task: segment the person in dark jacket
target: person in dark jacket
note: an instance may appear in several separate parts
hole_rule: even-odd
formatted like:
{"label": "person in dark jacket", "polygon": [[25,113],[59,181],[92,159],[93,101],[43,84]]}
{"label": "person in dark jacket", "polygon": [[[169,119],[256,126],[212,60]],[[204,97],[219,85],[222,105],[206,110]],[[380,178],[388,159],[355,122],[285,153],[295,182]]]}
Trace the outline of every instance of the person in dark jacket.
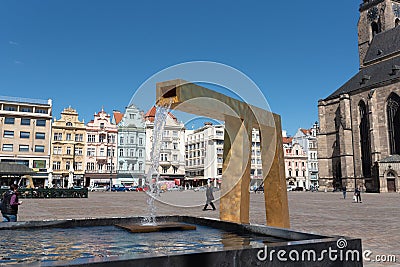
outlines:
{"label": "person in dark jacket", "polygon": [[12,184],[11,186],[10,184],[10,190],[5,193],[4,194],[2,204],[2,210],[1,210],[3,218],[3,222],[17,222],[18,206],[23,202],[18,200],[18,196],[17,193],[18,187],[16,184]]}
{"label": "person in dark jacket", "polygon": [[206,203],[203,209],[203,211],[207,210],[208,205],[210,204],[213,210],[217,210],[216,209],[212,201],[214,200],[213,191],[212,186],[211,188],[211,183],[208,183],[206,191]]}

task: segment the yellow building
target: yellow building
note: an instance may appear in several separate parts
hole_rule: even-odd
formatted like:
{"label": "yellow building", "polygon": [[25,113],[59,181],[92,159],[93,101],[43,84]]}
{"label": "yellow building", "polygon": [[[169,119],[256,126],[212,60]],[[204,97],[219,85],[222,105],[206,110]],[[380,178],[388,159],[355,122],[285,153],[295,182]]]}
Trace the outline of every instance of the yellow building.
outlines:
{"label": "yellow building", "polygon": [[61,113],[61,118],[53,121],[52,128],[51,161],[52,171],[53,171],[52,180],[53,186],[65,188],[75,186],[82,186],[84,174],[86,143],[86,130],[84,122],[79,121],[77,112],[70,107],[65,109]]}

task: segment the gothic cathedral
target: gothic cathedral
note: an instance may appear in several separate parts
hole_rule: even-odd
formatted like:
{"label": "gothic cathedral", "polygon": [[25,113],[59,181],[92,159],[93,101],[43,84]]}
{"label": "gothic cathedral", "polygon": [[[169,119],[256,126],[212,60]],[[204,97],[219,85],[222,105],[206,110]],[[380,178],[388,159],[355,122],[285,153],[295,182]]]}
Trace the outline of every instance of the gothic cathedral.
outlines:
{"label": "gothic cathedral", "polygon": [[345,187],[349,190],[354,190],[357,185],[368,192],[400,192],[400,59],[400,0],[363,0],[359,8],[360,16],[358,24],[358,40],[360,67],[359,72],[325,99],[319,100],[318,107],[320,130],[318,137],[319,179],[320,189],[335,190],[340,190]]}

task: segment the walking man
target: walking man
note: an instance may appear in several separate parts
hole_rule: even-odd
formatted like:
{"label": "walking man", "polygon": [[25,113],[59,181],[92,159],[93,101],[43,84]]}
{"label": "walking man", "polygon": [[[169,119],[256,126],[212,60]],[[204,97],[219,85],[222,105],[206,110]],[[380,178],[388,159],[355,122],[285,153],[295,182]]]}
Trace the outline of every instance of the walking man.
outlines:
{"label": "walking man", "polygon": [[206,203],[203,209],[203,211],[207,210],[208,205],[210,204],[213,210],[217,210],[216,209],[212,201],[214,200],[213,191],[212,186],[211,188],[211,184],[210,181],[207,185],[206,194]]}
{"label": "walking man", "polygon": [[342,191],[343,189],[343,198],[346,199],[346,194],[347,193],[346,189],[347,191],[346,186],[343,186]]}

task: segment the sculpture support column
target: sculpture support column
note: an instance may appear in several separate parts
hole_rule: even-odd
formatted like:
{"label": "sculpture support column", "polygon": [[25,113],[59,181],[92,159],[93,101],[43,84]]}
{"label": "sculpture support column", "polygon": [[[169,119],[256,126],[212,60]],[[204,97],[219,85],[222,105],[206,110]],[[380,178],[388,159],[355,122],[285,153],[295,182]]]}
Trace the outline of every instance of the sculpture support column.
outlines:
{"label": "sculpture support column", "polygon": [[[271,133],[271,129],[261,126],[260,127],[261,148],[262,158],[262,163],[264,182],[264,192],[266,216],[266,221],[268,226],[286,228],[290,228],[289,210],[288,205],[286,180],[285,176],[284,161],[282,137],[282,133],[280,116],[274,113],[275,127]],[[265,158],[271,155],[274,155],[272,164],[269,170],[267,168],[269,159]],[[271,144],[269,138],[275,137],[275,145],[267,147],[269,146],[266,144]],[[271,153],[273,149],[276,153]]]}
{"label": "sculpture support column", "polygon": [[251,154],[251,123],[242,120],[242,119],[229,116],[225,116],[225,123],[224,142],[222,182],[220,205],[220,216],[221,220],[229,221],[239,223],[249,223],[249,212],[250,194],[249,190],[250,184]]}

